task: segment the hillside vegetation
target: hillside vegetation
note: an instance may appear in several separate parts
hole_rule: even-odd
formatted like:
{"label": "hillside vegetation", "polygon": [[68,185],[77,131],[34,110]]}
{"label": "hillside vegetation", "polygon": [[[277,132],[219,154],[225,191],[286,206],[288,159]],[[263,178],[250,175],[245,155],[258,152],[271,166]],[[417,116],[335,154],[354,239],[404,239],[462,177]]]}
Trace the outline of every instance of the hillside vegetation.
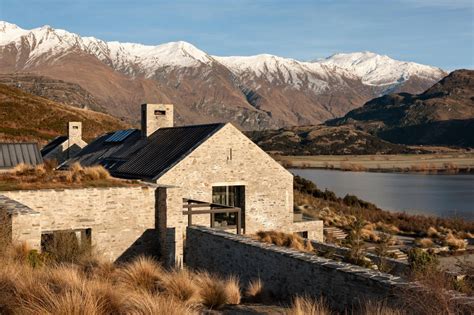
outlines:
{"label": "hillside vegetation", "polygon": [[315,126],[305,126],[284,128],[277,130],[269,130],[248,132],[249,137],[259,146],[266,151],[274,154],[289,155],[351,155],[374,154],[403,154],[424,152],[424,150],[418,149],[413,149],[406,146],[388,142],[366,132],[355,129],[349,126],[331,127],[320,125]]}
{"label": "hillside vegetation", "polygon": [[360,108],[351,111],[343,117],[326,122],[329,126],[350,126],[370,133],[393,143],[429,145],[445,145],[467,147],[474,147],[474,70],[456,70],[421,94],[402,93],[387,95],[373,99]]}
{"label": "hillside vegetation", "polygon": [[99,135],[112,130],[129,128],[129,125],[109,115],[89,110],[76,108],[59,103],[37,96],[32,95],[15,88],[0,84],[0,141],[33,141],[41,143],[45,143],[50,140],[59,135],[66,134],[68,121],[81,121],[83,124],[83,137],[86,141],[94,138]]}

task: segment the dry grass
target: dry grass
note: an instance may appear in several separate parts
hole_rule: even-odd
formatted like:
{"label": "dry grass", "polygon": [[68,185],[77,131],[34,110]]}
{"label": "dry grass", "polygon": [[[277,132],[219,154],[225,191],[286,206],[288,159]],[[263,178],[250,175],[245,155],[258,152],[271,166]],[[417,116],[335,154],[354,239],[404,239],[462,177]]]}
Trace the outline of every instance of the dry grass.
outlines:
{"label": "dry grass", "polygon": [[33,166],[22,164],[17,165],[11,172],[0,173],[0,191],[11,190],[43,189],[46,188],[74,188],[91,187],[132,186],[137,184],[137,182],[113,179],[106,169],[101,166],[83,167],[78,163],[74,163],[69,170],[65,171],[55,170],[55,161],[47,161],[43,164]]}
{"label": "dry grass", "polygon": [[259,241],[276,245],[295,249],[300,251],[309,252],[314,252],[314,249],[310,241],[304,239],[300,236],[296,234],[293,234],[275,231],[259,231],[254,237]]}
{"label": "dry grass", "polygon": [[457,250],[461,249],[465,249],[467,245],[464,240],[456,237],[451,233],[448,233],[445,238],[444,237],[443,243],[448,246],[452,249]]}
{"label": "dry grass", "polygon": [[430,237],[437,237],[439,236],[439,232],[434,227],[430,226],[427,231],[427,236]]}
{"label": "dry grass", "polygon": [[48,261],[44,264],[33,267],[29,259],[31,252],[28,247],[19,245],[4,251],[0,259],[0,314],[145,314],[164,314],[168,315],[187,314],[196,314],[205,307],[214,309],[231,304],[239,304],[241,299],[239,282],[236,277],[221,278],[207,273],[194,273],[185,269],[167,271],[151,258],[140,257],[129,263],[118,266],[93,257],[67,264]]}
{"label": "dry grass", "polygon": [[164,290],[162,284],[165,273],[162,267],[153,260],[153,259],[145,257],[140,257],[121,268],[117,272],[117,279],[125,286],[129,288],[137,288],[137,289],[152,293],[157,293]]}
{"label": "dry grass", "polygon": [[260,278],[258,278],[250,281],[247,287],[245,292],[245,296],[250,299],[253,300],[258,301],[256,300],[261,300],[263,294],[263,290],[264,288],[263,283]]}
{"label": "dry grass", "polygon": [[213,276],[206,272],[202,272],[197,275],[196,280],[198,285],[201,289],[200,293],[201,295],[201,303],[205,306],[210,309],[218,309],[227,304],[236,304],[240,303],[240,289],[238,283],[234,277],[223,279]]}
{"label": "dry grass", "polygon": [[307,297],[296,297],[287,313],[289,315],[328,315],[332,313],[325,301],[321,298],[317,300],[314,300]]}
{"label": "dry grass", "polygon": [[431,238],[423,238],[418,240],[417,239],[417,243],[420,247],[425,248],[429,248],[433,247],[434,243]]}
{"label": "dry grass", "polygon": [[363,304],[360,311],[361,314],[374,315],[402,315],[407,314],[406,312],[400,309],[391,308],[384,303],[380,302],[376,302],[370,301]]}

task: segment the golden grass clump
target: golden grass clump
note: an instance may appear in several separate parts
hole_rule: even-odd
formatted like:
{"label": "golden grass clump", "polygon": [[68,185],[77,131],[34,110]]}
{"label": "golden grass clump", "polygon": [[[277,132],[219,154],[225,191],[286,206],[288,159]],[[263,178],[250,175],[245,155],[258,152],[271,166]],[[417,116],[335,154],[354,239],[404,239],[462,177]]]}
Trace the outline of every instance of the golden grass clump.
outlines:
{"label": "golden grass clump", "polygon": [[331,311],[324,300],[321,298],[317,300],[312,299],[307,297],[296,297],[287,313],[289,315],[327,315],[331,314]]}
{"label": "golden grass clump", "polygon": [[369,240],[374,242],[378,242],[380,239],[380,237],[372,230],[365,228],[364,227],[361,231],[361,235],[364,240]]}
{"label": "golden grass clump", "polygon": [[131,288],[137,288],[150,293],[156,293],[164,290],[162,284],[165,272],[161,266],[152,259],[144,256],[140,256],[132,262],[117,270],[117,279],[125,286]]}
{"label": "golden grass clump", "polygon": [[258,231],[255,237],[259,241],[272,244],[279,246],[287,247],[295,249],[301,251],[310,252],[314,252],[314,249],[310,241],[304,239],[300,236],[296,234],[287,233],[275,231]]}
{"label": "golden grass clump", "polygon": [[196,280],[199,287],[200,287],[201,303],[205,306],[211,309],[218,309],[227,304],[236,304],[240,303],[240,289],[238,283],[234,277],[223,279],[213,276],[206,272],[201,272],[197,274]]}
{"label": "golden grass clump", "polygon": [[163,276],[162,280],[164,289],[167,294],[183,302],[190,304],[194,304],[199,303],[201,299],[200,294],[200,288],[196,283],[194,275],[186,269],[178,269],[180,270],[175,270]]}
{"label": "golden grass clump", "polygon": [[464,249],[466,248],[466,242],[462,239],[460,239],[456,237],[451,233],[448,233],[443,241],[444,244],[455,250]]}
{"label": "golden grass clump", "polygon": [[424,248],[428,248],[433,247],[434,243],[431,238],[423,238],[418,240],[417,239],[417,243],[420,247]]}
{"label": "golden grass clump", "polygon": [[437,237],[439,236],[439,232],[434,227],[430,226],[427,231],[427,236],[432,238],[433,237]]}
{"label": "golden grass clump", "polygon": [[252,279],[249,283],[245,291],[245,297],[249,300],[254,302],[261,301],[263,300],[264,296],[264,286],[262,280],[259,278],[255,279]]}

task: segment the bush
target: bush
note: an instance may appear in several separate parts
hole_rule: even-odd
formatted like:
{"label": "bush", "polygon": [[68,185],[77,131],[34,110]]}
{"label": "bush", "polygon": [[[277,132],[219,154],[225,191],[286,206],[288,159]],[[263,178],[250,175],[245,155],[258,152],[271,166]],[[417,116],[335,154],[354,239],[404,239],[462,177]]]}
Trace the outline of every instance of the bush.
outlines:
{"label": "bush", "polygon": [[435,267],[439,263],[436,257],[428,252],[418,248],[411,248],[408,252],[408,261],[412,270],[415,271],[420,271],[425,270],[429,268]]}

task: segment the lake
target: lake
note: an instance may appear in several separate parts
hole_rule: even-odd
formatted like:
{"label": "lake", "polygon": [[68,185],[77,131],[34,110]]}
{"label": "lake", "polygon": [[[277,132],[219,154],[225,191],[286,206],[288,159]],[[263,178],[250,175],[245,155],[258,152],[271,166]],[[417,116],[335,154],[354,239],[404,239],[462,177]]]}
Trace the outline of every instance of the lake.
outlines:
{"label": "lake", "polygon": [[310,169],[289,169],[293,174],[298,175],[314,182],[322,190],[327,189],[335,192],[338,196],[343,197],[347,194],[355,195],[361,199],[371,202],[383,209],[394,211],[403,211],[413,214],[423,214],[447,217],[459,217],[470,220],[474,220],[474,175],[470,174],[442,175],[437,174],[431,175],[407,173],[382,173],[360,172],[348,172],[332,170]]}

